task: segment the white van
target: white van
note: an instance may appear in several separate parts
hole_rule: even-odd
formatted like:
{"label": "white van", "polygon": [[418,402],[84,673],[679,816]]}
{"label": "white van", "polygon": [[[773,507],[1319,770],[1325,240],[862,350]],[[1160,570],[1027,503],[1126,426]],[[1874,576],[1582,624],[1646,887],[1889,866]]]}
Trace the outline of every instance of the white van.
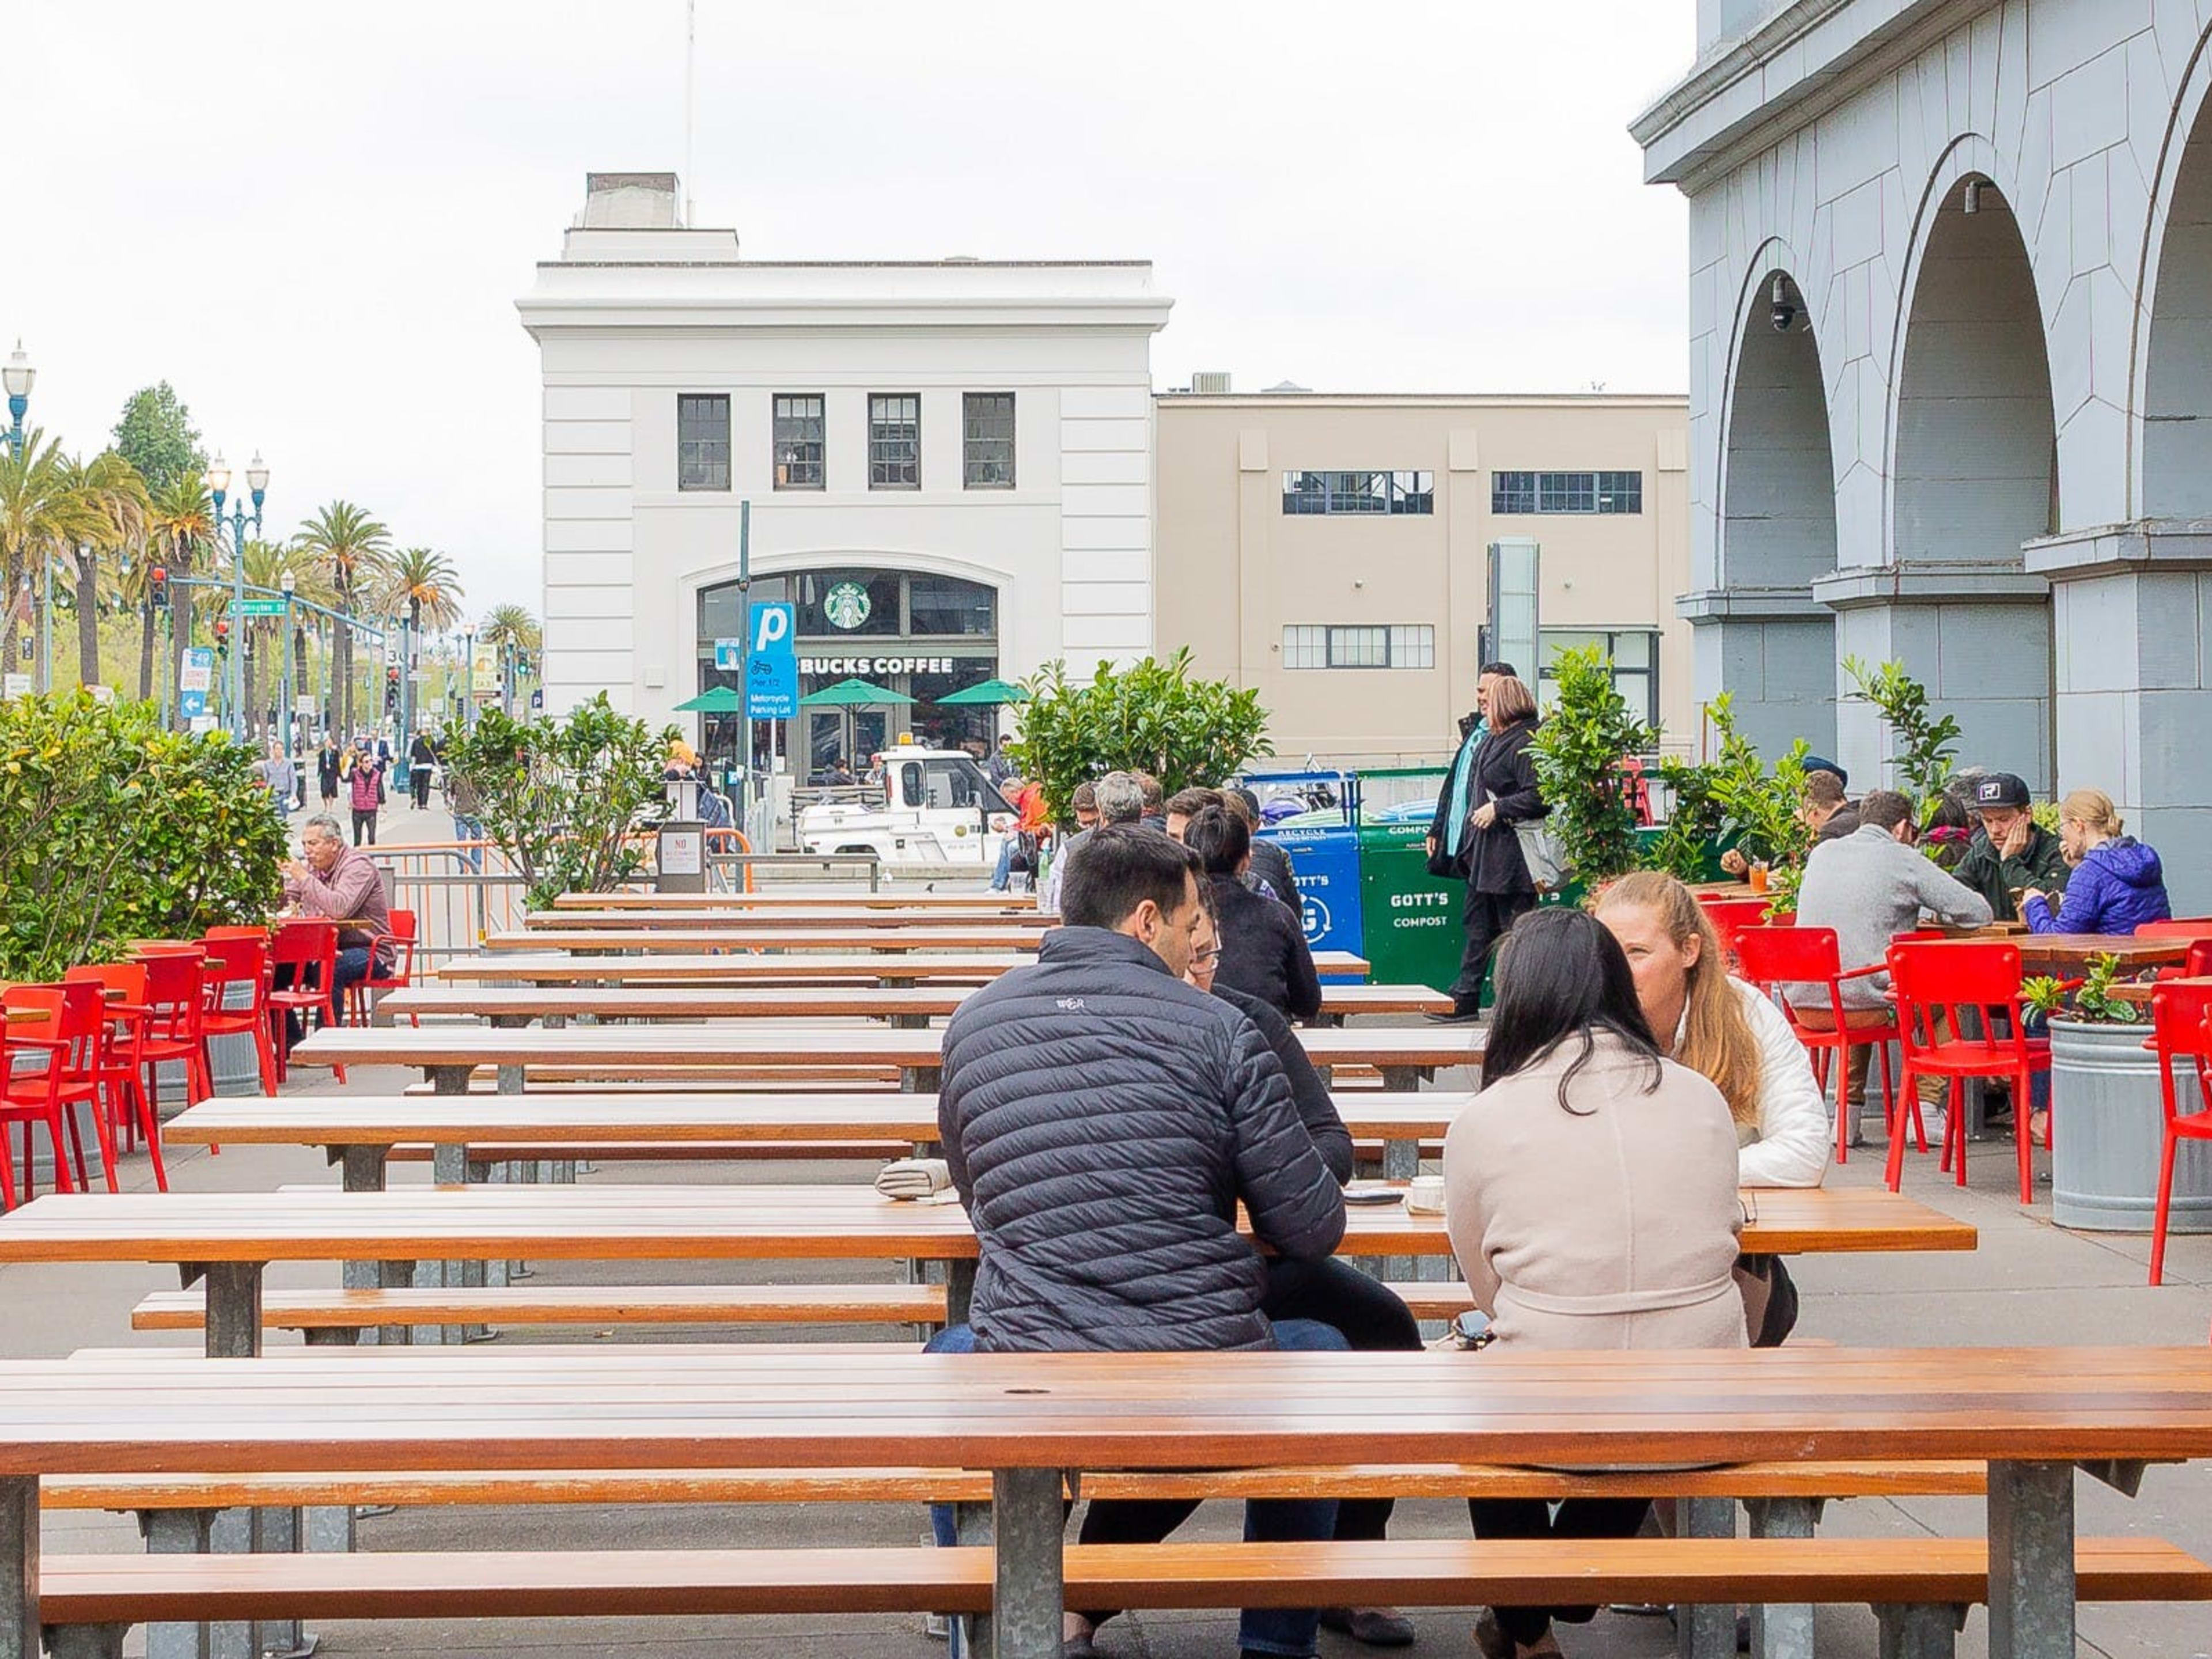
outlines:
{"label": "white van", "polygon": [[975,761],[963,751],[902,747],[884,751],[880,757],[883,783],[880,798],[825,801],[804,810],[797,832],[803,850],[814,854],[872,853],[885,864],[975,865],[987,872],[995,866],[1001,841],[1018,828],[1018,815]]}

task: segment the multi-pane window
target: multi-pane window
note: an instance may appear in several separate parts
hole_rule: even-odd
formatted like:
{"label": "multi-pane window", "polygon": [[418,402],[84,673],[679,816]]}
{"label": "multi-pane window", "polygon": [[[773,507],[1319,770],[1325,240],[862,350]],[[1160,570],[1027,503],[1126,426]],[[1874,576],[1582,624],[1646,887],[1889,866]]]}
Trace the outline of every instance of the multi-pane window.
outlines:
{"label": "multi-pane window", "polygon": [[1492,513],[1498,514],[1634,514],[1641,513],[1643,475],[1638,471],[1498,471],[1493,474]]}
{"label": "multi-pane window", "polygon": [[1285,472],[1283,483],[1283,512],[1290,515],[1367,514],[1371,515],[1426,515],[1433,514],[1433,474],[1427,471],[1305,471]]}
{"label": "multi-pane window", "polygon": [[920,396],[916,394],[871,394],[869,400],[868,453],[870,489],[919,489],[919,459]]}
{"label": "multi-pane window", "polygon": [[824,486],[824,399],[821,394],[777,394],[773,400],[772,438],[775,489],[822,489]]}
{"label": "multi-pane window", "polygon": [[1015,395],[1009,393],[966,393],[963,398],[963,487],[969,489],[1012,489],[1015,485]]}
{"label": "multi-pane window", "polygon": [[1648,629],[1613,630],[1547,629],[1540,629],[1539,703],[1548,709],[1556,690],[1553,664],[1560,650],[1596,647],[1608,658],[1613,686],[1626,702],[1631,713],[1649,724],[1656,725],[1659,715],[1657,633]]}
{"label": "multi-pane window", "polygon": [[678,398],[678,489],[727,491],[731,487],[731,447],[730,399],[726,394],[682,394]]}
{"label": "multi-pane window", "polygon": [[1376,626],[1291,625],[1283,629],[1281,653],[1285,669],[1365,668],[1431,669],[1435,666],[1434,627],[1431,624]]}

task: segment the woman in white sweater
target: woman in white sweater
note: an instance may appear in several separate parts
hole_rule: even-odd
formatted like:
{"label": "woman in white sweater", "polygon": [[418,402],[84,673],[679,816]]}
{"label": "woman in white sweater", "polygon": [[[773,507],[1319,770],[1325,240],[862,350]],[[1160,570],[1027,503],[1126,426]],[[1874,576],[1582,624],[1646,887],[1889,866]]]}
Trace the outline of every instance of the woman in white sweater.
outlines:
{"label": "woman in white sweater", "polygon": [[[1830,1130],[1824,1101],[1807,1054],[1779,1010],[1753,988],[1729,974],[1725,951],[1705,911],[1684,884],[1664,872],[1644,872],[1624,878],[1605,890],[1596,913],[1627,956],[1643,1010],[1665,1054],[1712,1081],[1728,1103],[1739,1140],[1739,1182],[1746,1187],[1818,1187],[1825,1178],[1830,1155]],[[1777,1346],[1795,1322],[1796,1295],[1774,1257],[1745,1257],[1737,1273],[1754,1346]]]}

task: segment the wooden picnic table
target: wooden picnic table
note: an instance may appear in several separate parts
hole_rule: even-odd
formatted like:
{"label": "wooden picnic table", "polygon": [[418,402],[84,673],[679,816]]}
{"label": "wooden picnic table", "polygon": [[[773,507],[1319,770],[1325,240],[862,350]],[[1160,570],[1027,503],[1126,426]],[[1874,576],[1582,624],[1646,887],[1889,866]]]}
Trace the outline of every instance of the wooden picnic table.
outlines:
{"label": "wooden picnic table", "polygon": [[[320,1065],[402,1065],[417,1066],[440,1092],[465,1093],[472,1071],[482,1065],[501,1067],[501,1084],[520,1087],[524,1067],[581,1068],[611,1075],[684,1075],[685,1068],[880,1066],[902,1071],[908,1088],[925,1091],[936,1088],[945,1030],[861,1027],[810,1030],[758,1024],[657,1026],[645,1041],[639,1032],[618,1027],[520,1028],[479,1027],[323,1028],[293,1048],[292,1060]],[[1301,1040],[1316,1066],[1367,1065],[1382,1071],[1384,1088],[1408,1093],[1441,1068],[1480,1064],[1487,1036],[1483,1026],[1437,1024],[1414,1028],[1375,1027],[1310,1030]]]}
{"label": "wooden picnic table", "polygon": [[[710,951],[789,953],[778,959],[790,963],[805,952],[883,952],[885,956],[969,951],[1036,953],[1042,938],[1038,930],[987,925],[971,927],[935,923],[909,929],[799,930],[785,931],[750,927],[702,930],[638,928],[622,930],[515,930],[490,933],[483,940],[483,949],[492,952],[562,951],[614,956],[633,952],[702,954]],[[1313,951],[1316,967],[1322,976],[1365,976],[1370,964],[1364,958],[1346,951]]]}
{"label": "wooden picnic table", "polygon": [[538,932],[656,929],[704,931],[903,929],[977,927],[1041,933],[1060,926],[1058,916],[1034,911],[956,913],[884,908],[863,908],[824,904],[804,908],[790,907],[763,913],[727,908],[653,912],[618,909],[536,911],[525,916],[525,928]]}
{"label": "wooden picnic table", "polygon": [[[641,955],[522,953],[525,947],[543,942],[527,934],[513,951],[454,958],[434,969],[437,977],[454,981],[552,984],[673,982],[702,984],[854,981],[877,984],[984,983],[1014,968],[1035,964],[1035,957],[1027,951],[839,954],[806,952],[767,955],[746,951],[712,954],[680,949]],[[1370,964],[1350,952],[1323,951],[1313,953],[1328,991],[1332,979],[1366,975]]]}
{"label": "wooden picnic table", "polygon": [[[586,1148],[593,1144],[697,1145],[896,1143],[933,1147],[939,1135],[936,1095],[878,1092],[844,1094],[571,1094],[214,1097],[191,1108],[165,1125],[165,1138],[183,1144],[320,1145],[343,1170],[347,1190],[380,1190],[392,1147],[426,1144],[434,1148],[437,1178],[454,1182],[466,1179],[471,1146]],[[1385,1142],[1385,1176],[1407,1180],[1415,1172],[1421,1142],[1438,1140],[1475,1097],[1468,1091],[1434,1090],[1409,1094],[1375,1091],[1343,1091],[1335,1097],[1339,1112],[1353,1139]]]}
{"label": "wooden picnic table", "polygon": [[628,909],[671,914],[687,910],[733,908],[773,911],[787,908],[835,907],[945,911],[1013,912],[1035,911],[1037,907],[1035,893],[880,890],[796,890],[776,889],[726,892],[665,893],[635,890],[564,893],[555,897],[556,910]]}
{"label": "wooden picnic table", "polygon": [[[0,1263],[132,1261],[176,1264],[186,1282],[207,1279],[206,1352],[240,1358],[261,1352],[261,1286],[265,1265],[276,1261],[341,1261],[392,1263],[390,1282],[408,1283],[415,1261],[931,1260],[947,1262],[951,1318],[965,1319],[978,1243],[963,1206],[884,1200],[870,1187],[845,1185],[591,1185],[422,1187],[388,1191],[290,1188],[243,1201],[232,1193],[41,1195],[0,1218]],[[1743,1249],[1763,1255],[1973,1249],[1977,1231],[1906,1197],[1881,1189],[1747,1189]],[[1351,1256],[1412,1257],[1449,1255],[1443,1218],[1392,1206],[1349,1206],[1340,1252]]]}
{"label": "wooden picnic table", "polygon": [[2121,1485],[2141,1462],[2212,1456],[2212,1348],[1827,1350],[1569,1353],[1294,1353],[966,1355],[726,1352],[658,1356],[591,1352],[287,1356],[245,1367],[193,1358],[15,1361],[0,1366],[0,1504],[9,1522],[0,1558],[0,1613],[11,1659],[39,1642],[39,1475],[391,1469],[855,1468],[929,1464],[993,1471],[994,1651],[1000,1659],[1057,1659],[1063,1591],[1063,1469],[1242,1468],[1451,1460],[1552,1467],[1860,1458],[1988,1460],[1990,1650],[1994,1659],[2071,1659],[2075,1650],[2075,1460]]}
{"label": "wooden picnic table", "polygon": [[[811,1018],[832,1017],[881,1018],[905,1027],[949,1016],[975,990],[975,986],[888,987],[837,985],[779,988],[723,985],[678,988],[656,986],[500,988],[455,985],[409,988],[388,993],[378,1003],[378,1017],[475,1016],[508,1024],[580,1018],[658,1021],[755,1018]],[[1423,986],[1324,984],[1320,1024],[1334,1025],[1352,1014],[1444,1014],[1454,1006],[1451,997]]]}
{"label": "wooden picnic table", "polygon": [[2185,938],[2066,933],[2033,934],[2017,923],[1998,923],[1978,928],[1955,930],[1958,942],[1999,942],[2014,945],[2020,950],[2023,973],[2069,978],[2082,975],[2094,958],[2108,954],[2118,957],[2124,975],[2184,963],[2191,941]]}

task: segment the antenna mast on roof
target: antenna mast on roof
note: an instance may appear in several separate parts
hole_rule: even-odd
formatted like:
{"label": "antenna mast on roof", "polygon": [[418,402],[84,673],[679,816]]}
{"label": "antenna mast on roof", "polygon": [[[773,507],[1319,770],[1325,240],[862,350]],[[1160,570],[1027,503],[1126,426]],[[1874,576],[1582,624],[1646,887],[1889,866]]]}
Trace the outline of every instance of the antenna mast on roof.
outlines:
{"label": "antenna mast on roof", "polygon": [[690,188],[692,173],[696,71],[696,0],[685,0],[686,21],[684,99],[684,191],[683,222],[688,228],[692,222],[692,201]]}

